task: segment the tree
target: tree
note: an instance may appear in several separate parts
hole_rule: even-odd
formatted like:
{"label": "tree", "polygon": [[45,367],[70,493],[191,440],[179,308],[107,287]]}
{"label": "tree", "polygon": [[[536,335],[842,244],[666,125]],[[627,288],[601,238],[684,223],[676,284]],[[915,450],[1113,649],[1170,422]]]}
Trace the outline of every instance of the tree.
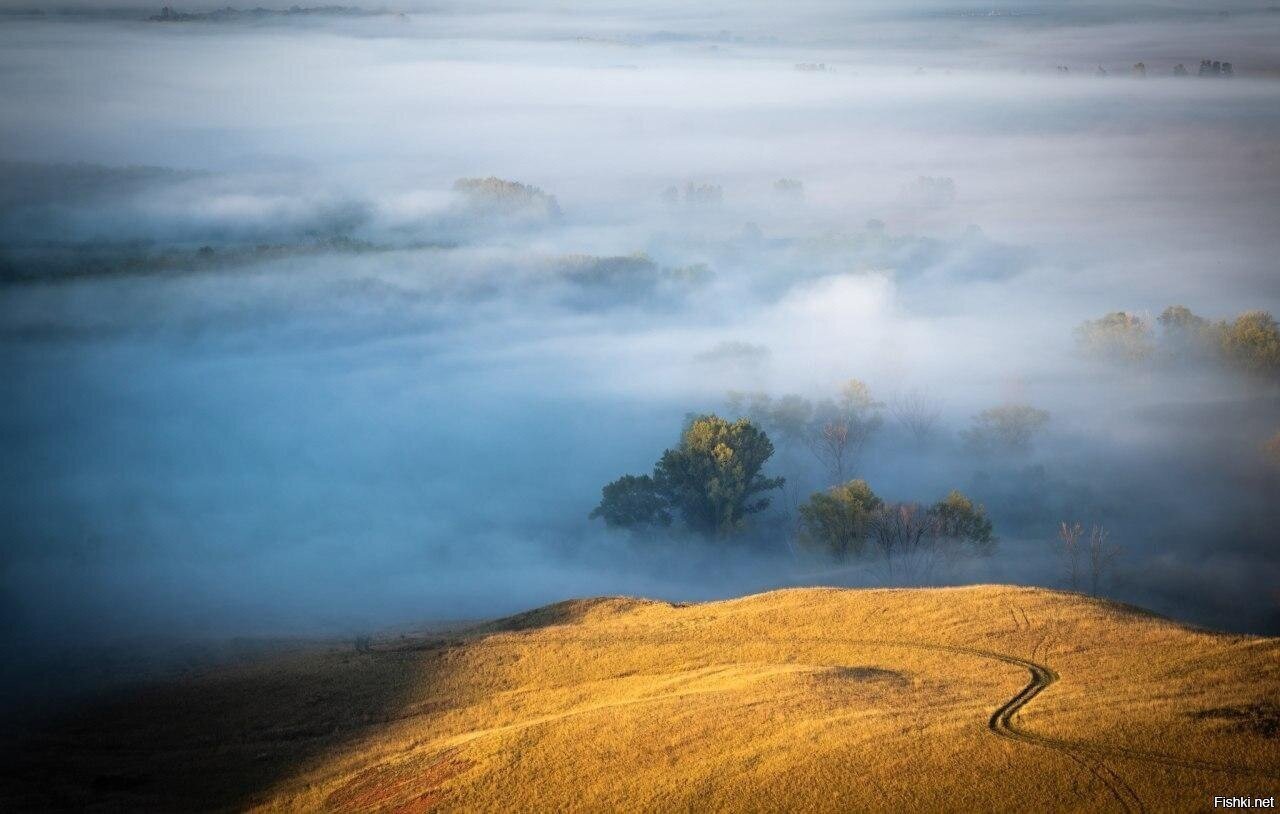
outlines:
{"label": "tree", "polygon": [[930,577],[938,564],[966,555],[990,555],[996,543],[991,522],[984,509],[956,490],[928,508],[916,503],[886,503],[874,493],[865,481],[854,480],[811,496],[807,503],[799,507],[801,543],[838,560],[870,557],[879,565],[888,581],[912,582]]}
{"label": "tree", "polygon": [[974,553],[989,554],[994,546],[993,524],[981,505],[975,505],[973,501],[957,490],[952,490],[947,496],[929,509],[929,517],[935,535],[952,546],[971,549]]}
{"label": "tree", "polygon": [[590,519],[601,518],[608,527],[639,528],[659,526],[664,527],[671,525],[672,519],[666,500],[659,494],[653,478],[648,475],[637,476],[626,475],[603,487],[601,504],[589,514]]}
{"label": "tree", "polygon": [[762,426],[767,426],[767,420],[772,407],[772,397],[765,392],[748,392],[732,390],[728,392],[726,402],[727,409],[732,416],[745,417]]}
{"label": "tree", "polygon": [[1213,322],[1196,315],[1184,306],[1170,306],[1163,311],[1158,319],[1164,333],[1163,338],[1167,351],[1174,358],[1198,357],[1202,358],[1215,357],[1246,372],[1267,377],[1274,377],[1280,373],[1280,327],[1269,311],[1255,310],[1244,312],[1230,322],[1223,320]]}
{"label": "tree", "polygon": [[931,437],[941,414],[937,399],[928,393],[916,390],[901,394],[891,400],[890,411],[899,424],[912,435],[918,443],[922,443]]}
{"label": "tree", "polygon": [[1082,350],[1088,355],[1112,361],[1127,362],[1139,362],[1149,357],[1153,349],[1150,327],[1141,317],[1123,312],[1113,312],[1097,320],[1085,321],[1076,330],[1077,340]]}
{"label": "tree", "polygon": [[1060,524],[1057,540],[1057,553],[1064,566],[1068,580],[1068,584],[1071,590],[1077,590],[1080,578],[1080,556],[1081,552],[1080,541],[1083,529],[1079,523],[1068,525],[1065,521]]}
{"label": "tree", "polygon": [[1103,579],[1109,576],[1121,552],[1120,547],[1110,540],[1108,530],[1104,527],[1095,524],[1091,529],[1088,548],[1090,571],[1090,594],[1097,598]]}
{"label": "tree", "polygon": [[1229,360],[1248,372],[1270,376],[1280,373],[1280,327],[1269,312],[1258,310],[1243,313],[1223,329],[1221,338],[1222,350]]}
{"label": "tree", "polygon": [[502,215],[528,215],[558,221],[562,213],[556,197],[546,193],[538,187],[491,176],[483,178],[463,178],[456,180],[453,186],[454,191],[463,195],[472,207],[484,213]]}
{"label": "tree", "polygon": [[684,200],[686,204],[697,205],[719,205],[723,198],[723,191],[720,186],[712,184],[696,184],[688,181],[684,190]]}
{"label": "tree", "polygon": [[883,504],[864,480],[854,480],[812,495],[807,503],[798,507],[801,545],[828,553],[838,559],[845,559],[862,555],[872,521]]}
{"label": "tree", "polygon": [[787,178],[783,178],[773,182],[773,189],[776,194],[795,197],[803,197],[804,191],[803,183],[799,180]]}
{"label": "tree", "polygon": [[1169,306],[1156,318],[1162,329],[1161,345],[1165,357],[1172,360],[1203,360],[1217,357],[1221,351],[1221,339],[1224,323],[1214,323],[1195,314],[1183,305]]}
{"label": "tree", "polygon": [[964,433],[965,441],[973,451],[980,453],[1012,452],[1023,453],[1029,450],[1033,436],[1048,423],[1050,413],[1030,406],[1016,404],[990,408],[974,416],[973,426]]}
{"label": "tree", "polygon": [[653,479],[658,489],[691,530],[709,537],[726,537],[741,527],[746,516],[768,508],[769,500],[763,493],[782,486],[784,478],[766,478],[760,472],[775,450],[768,436],[749,421],[742,419],[731,423],[714,414],[695,417],[684,432],[678,447],[665,451],[655,467]]}
{"label": "tree", "polygon": [[1069,524],[1065,521],[1060,523],[1057,541],[1057,548],[1071,591],[1079,590],[1084,577],[1084,568],[1087,560],[1091,596],[1098,596],[1103,581],[1111,572],[1121,552],[1121,548],[1110,541],[1109,532],[1104,526],[1092,524],[1086,537],[1082,524],[1076,522]]}
{"label": "tree", "polygon": [[1166,307],[1156,320],[1167,333],[1175,332],[1200,330],[1209,324],[1207,320],[1194,314],[1189,308],[1179,305]]}
{"label": "tree", "polygon": [[888,581],[892,582],[895,578],[911,582],[922,572],[932,569],[932,557],[930,551],[927,520],[921,506],[915,503],[898,503],[885,506],[877,513],[871,526],[873,542]]}
{"label": "tree", "polygon": [[871,538],[888,579],[910,583],[929,579],[940,562],[952,561],[966,555],[989,555],[995,547],[992,524],[983,507],[974,503],[958,491],[952,491],[946,498],[927,508],[915,503],[887,504],[875,513],[871,526]]}
{"label": "tree", "polygon": [[816,408],[805,439],[810,450],[823,466],[827,468],[833,483],[843,482],[848,468],[874,433],[884,423],[879,411],[883,404],[873,399],[866,384],[858,379],[850,379],[842,388],[839,401],[823,401]]}
{"label": "tree", "polygon": [[796,394],[786,394],[773,403],[766,419],[766,427],[777,436],[782,444],[790,446],[804,442],[807,430],[813,416],[813,406],[810,401]]}
{"label": "tree", "polygon": [[601,503],[589,516],[603,519],[609,526],[632,528],[668,525],[676,514],[694,532],[710,538],[726,538],[742,528],[748,515],[765,510],[771,501],[763,493],[782,486],[783,478],[767,478],[761,473],[774,448],[765,433],[746,419],[730,422],[713,414],[692,417],[676,447],[666,450],[656,464],[652,476],[625,476],[603,488]]}
{"label": "tree", "polygon": [[788,447],[805,441],[813,413],[813,405],[807,399],[795,394],[785,395],[775,400],[768,394],[761,392],[748,393],[731,391],[727,399],[727,408],[732,415],[745,417],[775,438],[781,446]]}

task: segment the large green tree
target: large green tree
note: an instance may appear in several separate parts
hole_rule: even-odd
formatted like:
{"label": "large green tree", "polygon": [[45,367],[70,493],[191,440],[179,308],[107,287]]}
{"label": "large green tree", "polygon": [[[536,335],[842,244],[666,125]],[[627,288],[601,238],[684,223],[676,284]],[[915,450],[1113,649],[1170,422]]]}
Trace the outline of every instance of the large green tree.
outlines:
{"label": "large green tree", "polygon": [[626,475],[603,487],[601,504],[589,514],[591,519],[600,518],[610,527],[634,528],[650,526],[670,526],[672,519],[667,503],[657,491],[653,479],[648,475],[636,476]]}
{"label": "large green tree", "polygon": [[690,530],[709,538],[727,538],[744,527],[747,516],[766,509],[770,502],[765,493],[784,484],[782,478],[766,478],[761,471],[775,449],[766,434],[747,419],[730,422],[713,414],[694,417],[686,427],[677,446],[665,451],[655,466],[652,476],[625,476],[603,488],[601,504],[590,515],[604,519],[607,525],[633,528],[646,525],[666,525],[675,514]]}

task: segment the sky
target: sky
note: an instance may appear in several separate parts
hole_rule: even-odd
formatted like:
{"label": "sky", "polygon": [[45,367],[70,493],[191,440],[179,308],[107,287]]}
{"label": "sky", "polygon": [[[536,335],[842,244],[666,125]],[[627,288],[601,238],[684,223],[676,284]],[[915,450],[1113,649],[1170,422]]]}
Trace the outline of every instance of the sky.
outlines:
{"label": "sky", "polygon": [[[348,635],[400,625],[493,616],[572,596],[621,593],[695,600],[795,584],[880,584],[873,568],[829,569],[794,554],[788,506],[829,485],[806,450],[780,447],[769,470],[789,479],[749,543],[728,546],[611,532],[587,516],[612,478],[648,470],[691,413],[726,411],[729,390],[830,397],[853,376],[888,405],[909,392],[927,393],[942,417],[930,444],[914,445],[890,413],[854,468],[887,498],[929,502],[958,487],[989,507],[1001,542],[996,555],[958,564],[938,581],[1064,585],[1051,543],[1061,521],[1105,524],[1124,551],[1105,593],[1192,622],[1246,632],[1280,632],[1277,478],[1257,450],[1280,426],[1277,383],[1207,367],[1116,367],[1082,357],[1072,335],[1077,324],[1118,309],[1153,318],[1174,303],[1216,319],[1258,308],[1279,314],[1280,15],[1262,5],[853,3],[386,3],[361,14],[252,15],[160,22],[122,2],[4,3],[0,5],[0,510],[0,623],[31,652],[56,654],[126,642],[247,636]],[[1001,460],[977,459],[961,440],[975,413],[1003,403],[1032,403],[1052,416],[1031,452]],[[466,193],[455,180],[490,176],[535,187],[517,201]],[[1196,76],[1203,59],[1232,62],[1232,78]]]}

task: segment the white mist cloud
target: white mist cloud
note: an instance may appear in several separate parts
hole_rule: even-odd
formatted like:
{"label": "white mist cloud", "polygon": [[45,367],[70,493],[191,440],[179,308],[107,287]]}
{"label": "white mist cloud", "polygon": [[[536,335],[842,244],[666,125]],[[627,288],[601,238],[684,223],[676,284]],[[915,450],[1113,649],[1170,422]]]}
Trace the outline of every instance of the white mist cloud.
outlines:
{"label": "white mist cloud", "polygon": [[[859,470],[890,497],[925,500],[952,486],[974,491],[1001,512],[1004,555],[956,577],[1053,582],[1042,530],[1069,515],[1106,517],[1131,552],[1125,597],[1237,629],[1274,629],[1274,611],[1262,597],[1234,617],[1222,585],[1253,586],[1280,566],[1260,540],[1276,513],[1262,498],[1255,440],[1280,428],[1274,394],[1210,372],[1165,375],[1094,368],[1073,354],[1072,327],[1115,309],[1151,315],[1176,302],[1215,318],[1280,304],[1276,285],[1280,15],[1236,12],[1223,20],[1193,5],[1019,4],[1016,16],[970,17],[954,4],[751,3],[406,7],[410,16],[161,24],[84,1],[93,14],[6,15],[0,32],[0,308],[0,505],[8,518],[0,575],[13,628],[30,636],[93,622],[94,636],[146,631],[292,632],[504,611],[565,595],[617,591],[703,597],[788,581],[787,549],[776,539],[725,566],[723,553],[659,554],[586,521],[604,482],[649,468],[690,412],[722,409],[730,388],[829,397],[843,379],[863,377],[881,399],[915,388],[938,396],[943,424],[935,447],[911,449],[890,420]],[[978,410],[1004,401],[1031,401],[1054,414],[1038,452],[1014,463],[975,460],[957,434]],[[455,179],[494,175],[554,194],[560,208],[480,206],[452,188]],[[775,463],[798,489],[820,486],[818,469],[800,449],[780,452]],[[1202,59],[1233,60],[1233,80],[1170,76]],[[1189,512],[1183,489],[1208,494]]]}

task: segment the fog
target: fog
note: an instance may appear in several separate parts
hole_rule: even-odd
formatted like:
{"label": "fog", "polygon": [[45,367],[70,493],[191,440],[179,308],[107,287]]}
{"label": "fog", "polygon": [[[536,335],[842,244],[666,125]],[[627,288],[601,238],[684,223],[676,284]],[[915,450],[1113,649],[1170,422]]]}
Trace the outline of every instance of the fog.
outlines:
{"label": "fog", "polygon": [[[0,17],[0,434],[3,438],[1,617],[11,645],[30,654],[11,679],[46,682],[67,655],[113,646],[245,636],[349,635],[406,625],[493,616],[568,597],[618,592],[691,601],[795,584],[883,584],[873,567],[826,565],[794,552],[794,503],[830,484],[805,448],[780,444],[767,470],[789,482],[739,543],[612,531],[587,516],[614,477],[648,471],[691,413],[727,412],[730,390],[827,398],[853,376],[884,401],[926,391],[942,413],[934,439],[918,444],[889,415],[852,469],[886,498],[931,501],[957,487],[988,507],[1000,542],[995,555],[960,562],[932,581],[1065,585],[1052,545],[1060,521],[1105,524],[1124,550],[1104,593],[1195,623],[1248,632],[1280,632],[1280,479],[1259,450],[1280,427],[1278,382],[1211,365],[1120,367],[1082,356],[1072,331],[1082,322],[1119,309],[1148,319],[1177,303],[1213,319],[1280,307],[1275,258],[1280,255],[1280,14],[1253,6],[1026,4],[993,11],[952,4],[527,4],[370,7],[371,14],[287,14],[149,21],[160,10],[81,1],[38,14],[6,1]],[[1029,452],[992,459],[973,456],[960,435],[978,411],[1012,401],[1049,410],[1050,422]],[[495,177],[538,188],[514,202],[455,187],[456,179]],[[1202,59],[1232,62],[1234,77],[1197,77]]]}

